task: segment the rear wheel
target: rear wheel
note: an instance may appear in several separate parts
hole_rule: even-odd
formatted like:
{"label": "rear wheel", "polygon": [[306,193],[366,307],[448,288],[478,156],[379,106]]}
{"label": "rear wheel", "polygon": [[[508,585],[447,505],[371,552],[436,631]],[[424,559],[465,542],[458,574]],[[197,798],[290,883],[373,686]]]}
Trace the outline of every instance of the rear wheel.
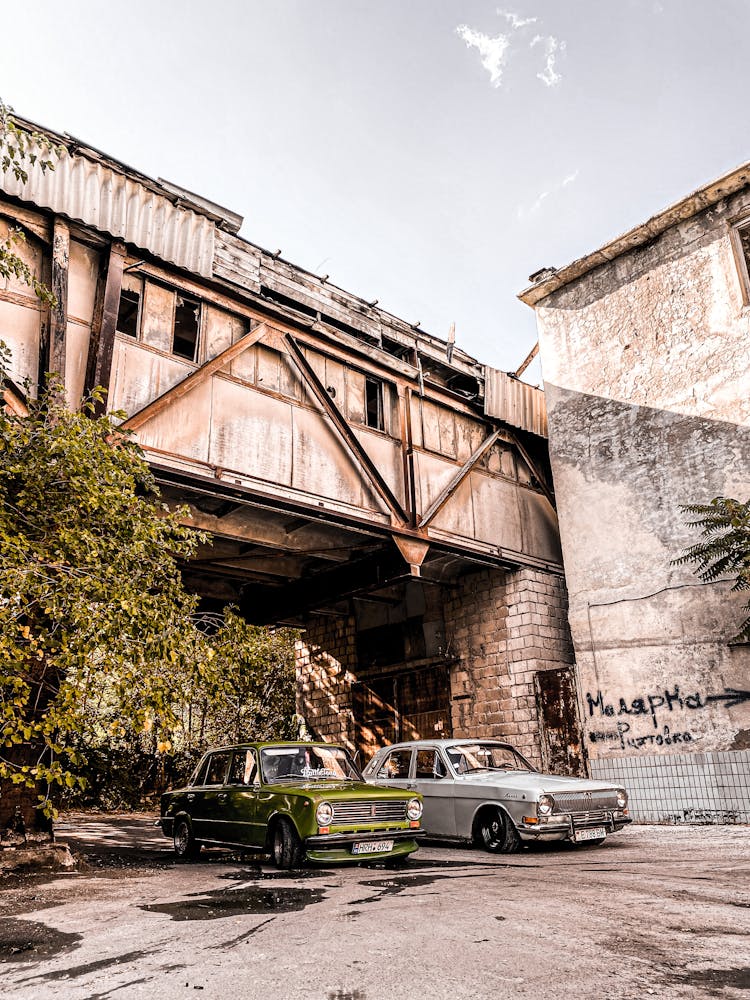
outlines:
{"label": "rear wheel", "polygon": [[173,839],[175,852],[178,858],[182,860],[193,860],[198,857],[201,847],[200,843],[195,841],[189,821],[185,819],[179,819],[175,825]]}
{"label": "rear wheel", "polygon": [[280,869],[287,870],[301,866],[303,851],[301,841],[291,821],[283,817],[278,820],[273,831],[271,855],[274,864]]}
{"label": "rear wheel", "polygon": [[475,842],[480,846],[493,853],[513,853],[519,850],[521,846],[521,840],[510,818],[500,809],[496,807],[484,809],[475,822]]}

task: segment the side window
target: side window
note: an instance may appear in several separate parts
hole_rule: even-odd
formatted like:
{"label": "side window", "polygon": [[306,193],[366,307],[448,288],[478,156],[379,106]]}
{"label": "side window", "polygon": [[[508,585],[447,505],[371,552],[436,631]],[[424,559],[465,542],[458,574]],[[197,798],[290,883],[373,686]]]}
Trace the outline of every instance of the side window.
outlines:
{"label": "side window", "polygon": [[234,785],[252,785],[255,781],[257,773],[257,766],[254,751],[249,750],[237,751],[233,754],[228,783]]}
{"label": "side window", "polygon": [[365,421],[367,426],[379,430],[385,430],[383,400],[383,384],[379,379],[366,377],[365,382]]}
{"label": "side window", "polygon": [[207,785],[220,785],[224,784],[229,762],[230,753],[217,753],[210,756],[206,773],[205,779],[203,783]]}
{"label": "side window", "polygon": [[446,773],[445,767],[436,749],[426,749],[417,751],[416,762],[416,770],[415,777],[425,779],[438,779],[444,777]]}
{"label": "side window", "polygon": [[409,772],[412,750],[397,750],[392,752],[386,757],[378,771],[378,777],[386,779],[405,779],[409,777]]}

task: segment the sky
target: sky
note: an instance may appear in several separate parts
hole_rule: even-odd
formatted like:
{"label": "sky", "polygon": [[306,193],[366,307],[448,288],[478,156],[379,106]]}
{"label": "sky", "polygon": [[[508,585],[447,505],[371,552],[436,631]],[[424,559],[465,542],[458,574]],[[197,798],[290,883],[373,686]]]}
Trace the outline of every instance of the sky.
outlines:
{"label": "sky", "polygon": [[[0,1],[4,40],[0,71],[0,95],[19,115],[78,138],[150,176],[167,179],[243,215],[242,236],[330,280],[442,338],[455,322],[456,344],[480,361],[512,372],[537,340],[533,311],[515,298],[532,272],[582,256],[750,158],[746,90],[750,0],[448,0],[131,0],[126,4],[73,0]],[[526,375],[535,384],[543,377],[536,361]]]}

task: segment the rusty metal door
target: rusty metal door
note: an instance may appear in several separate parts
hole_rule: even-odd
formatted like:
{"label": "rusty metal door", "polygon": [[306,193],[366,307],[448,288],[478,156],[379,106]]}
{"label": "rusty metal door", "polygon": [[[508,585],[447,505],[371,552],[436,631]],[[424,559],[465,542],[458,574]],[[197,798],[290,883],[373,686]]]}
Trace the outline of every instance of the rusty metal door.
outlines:
{"label": "rusty metal door", "polygon": [[447,737],[451,735],[450,693],[448,670],[445,664],[363,680],[352,686],[352,707],[356,729],[358,747],[366,761],[383,745],[405,740],[434,737]]}
{"label": "rusty metal door", "polygon": [[570,667],[540,671],[535,674],[536,699],[540,726],[542,756],[545,769],[553,773],[578,776],[585,776],[582,749],[582,737],[573,671]]}

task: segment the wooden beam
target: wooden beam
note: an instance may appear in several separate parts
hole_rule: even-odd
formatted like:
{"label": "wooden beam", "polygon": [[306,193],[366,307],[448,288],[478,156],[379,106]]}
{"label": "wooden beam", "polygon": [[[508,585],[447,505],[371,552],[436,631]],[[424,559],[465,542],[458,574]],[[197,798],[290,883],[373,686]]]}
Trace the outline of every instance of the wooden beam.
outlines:
{"label": "wooden beam", "polygon": [[497,430],[490,434],[458,471],[425,512],[418,525],[419,530],[426,527],[456,491],[460,485],[471,471],[504,432]]}
{"label": "wooden beam", "polygon": [[127,419],[122,425],[123,429],[136,430],[150,419],[166,409],[193,389],[200,385],[246,350],[258,343],[270,330],[268,324],[262,323],[209,361]]}
{"label": "wooden beam", "polygon": [[293,336],[286,332],[285,340],[290,350],[292,359],[297,366],[303,378],[331,420],[342,440],[353,456],[363,467],[377,493],[402,525],[408,525],[409,517],[372,460],[357,438],[346,420],[331,398]]}
{"label": "wooden beam", "polygon": [[[126,249],[124,243],[116,242],[110,246],[108,254],[104,251],[98,281],[87,363],[84,391],[85,396],[98,386],[104,387],[109,394],[113,352],[121,292],[123,268]],[[96,404],[95,412],[99,415],[106,410],[106,399]]]}
{"label": "wooden beam", "polygon": [[56,301],[51,310],[49,337],[49,371],[57,373],[64,382],[66,363],[66,346],[70,234],[68,222],[57,216],[54,221],[52,256],[51,288]]}
{"label": "wooden beam", "polygon": [[516,435],[512,431],[508,430],[509,437],[516,448],[533,473],[541,490],[555,511],[556,505],[553,491],[548,487],[544,478],[534,459],[530,455]]}
{"label": "wooden beam", "polygon": [[536,356],[539,350],[539,342],[537,341],[527,356],[514,374],[516,378],[520,378]]}

